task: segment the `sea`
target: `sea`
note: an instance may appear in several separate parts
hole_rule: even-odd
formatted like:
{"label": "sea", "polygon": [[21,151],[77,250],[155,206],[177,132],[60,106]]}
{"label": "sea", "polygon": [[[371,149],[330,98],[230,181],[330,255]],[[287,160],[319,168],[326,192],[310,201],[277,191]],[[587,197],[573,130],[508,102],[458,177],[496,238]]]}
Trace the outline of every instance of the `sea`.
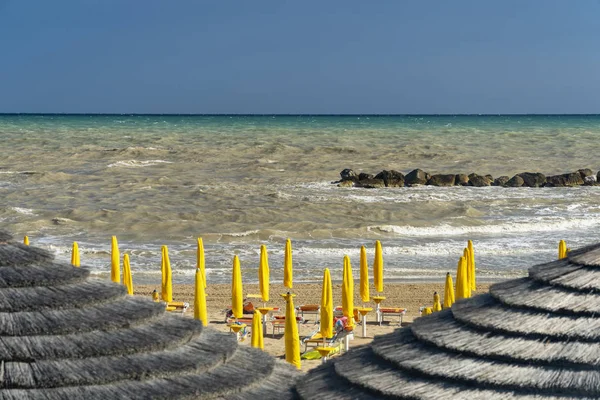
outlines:
{"label": "sea", "polygon": [[19,239],[28,234],[31,244],[53,251],[58,261],[69,262],[72,243],[78,241],[82,263],[96,274],[107,277],[110,269],[110,238],[117,235],[121,252],[130,254],[134,282],[159,284],[161,245],[168,245],[175,283],[192,283],[196,264],[196,238],[204,239],[208,283],[229,283],[233,256],[240,256],[244,282],[257,282],[260,245],[267,245],[272,281],[281,281],[285,240],[292,239],[294,282],[320,281],[324,268],[330,268],[333,280],[340,280],[344,255],[350,256],[357,278],[360,246],[366,246],[370,265],[376,240],[382,241],[385,281],[444,281],[446,271],[454,272],[468,239],[474,242],[479,282],[524,276],[531,265],[556,260],[558,243],[563,238],[571,249],[600,241],[600,187],[548,188],[461,187],[341,188],[335,184],[342,169],[371,173],[392,169],[406,173],[418,167],[430,173],[471,173],[512,176],[521,172],[541,172],[549,176],[589,168],[596,173],[600,167],[597,146],[600,136],[600,115],[410,115],[386,116],[364,115],[331,116],[287,115],[15,115],[0,115],[0,227]]}

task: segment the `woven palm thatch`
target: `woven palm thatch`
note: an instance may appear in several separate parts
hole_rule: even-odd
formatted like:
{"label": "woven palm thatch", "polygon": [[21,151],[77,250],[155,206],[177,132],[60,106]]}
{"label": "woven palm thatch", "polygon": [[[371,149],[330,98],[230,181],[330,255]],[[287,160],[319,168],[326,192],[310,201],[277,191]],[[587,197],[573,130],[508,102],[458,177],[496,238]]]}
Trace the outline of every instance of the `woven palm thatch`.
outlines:
{"label": "woven palm thatch", "polygon": [[296,389],[302,399],[371,399],[390,398],[413,399],[543,399],[600,398],[600,244],[569,252],[568,258],[530,268],[528,277],[496,284],[491,287],[490,293],[459,301],[450,309],[417,319],[411,326],[377,338],[369,345],[360,347],[313,370],[298,381]]}
{"label": "woven palm thatch", "polygon": [[158,398],[179,399],[230,398],[247,399],[294,398],[293,384],[299,375],[294,368],[248,346],[239,346],[234,336],[216,332],[195,320],[167,314],[163,303],[154,303],[149,299],[126,295],[126,287],[104,280],[90,278],[88,270],[54,262],[52,256],[47,252],[15,242],[6,232],[0,232],[0,399],[141,399]]}

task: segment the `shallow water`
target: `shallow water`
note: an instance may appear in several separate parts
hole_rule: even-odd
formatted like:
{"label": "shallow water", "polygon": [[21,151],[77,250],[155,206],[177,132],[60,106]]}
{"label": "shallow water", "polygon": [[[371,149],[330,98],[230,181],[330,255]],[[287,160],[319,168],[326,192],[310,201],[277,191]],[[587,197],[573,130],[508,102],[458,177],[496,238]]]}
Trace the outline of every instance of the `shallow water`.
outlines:
{"label": "shallow water", "polygon": [[255,282],[260,243],[268,246],[273,279],[280,279],[285,238],[293,239],[295,280],[319,280],[324,267],[332,268],[333,278],[341,274],[343,254],[349,254],[357,268],[360,245],[366,245],[371,262],[375,239],[383,242],[386,279],[443,279],[443,272],[453,270],[467,240],[474,240],[480,277],[492,279],[523,275],[529,265],[555,259],[558,240],[565,239],[571,249],[600,240],[600,187],[559,188],[437,188],[433,187],[377,189],[339,188],[331,184],[344,168],[374,173],[386,168],[407,172],[418,167],[433,173],[491,173],[494,177],[528,171],[563,173],[586,167],[597,171],[594,148],[600,131],[600,116],[428,116],[408,117],[342,116],[30,116],[21,116],[0,116],[0,216],[1,226],[17,236],[29,235],[32,243],[55,251],[59,259],[68,260],[72,241],[79,241],[83,262],[99,273],[108,272],[110,235],[117,235],[122,250],[130,252],[135,279],[144,282],[159,282],[161,244],[168,244],[176,282],[192,282],[195,263],[195,238],[201,236],[205,242],[209,282],[228,282],[232,255],[240,255],[245,280]]}

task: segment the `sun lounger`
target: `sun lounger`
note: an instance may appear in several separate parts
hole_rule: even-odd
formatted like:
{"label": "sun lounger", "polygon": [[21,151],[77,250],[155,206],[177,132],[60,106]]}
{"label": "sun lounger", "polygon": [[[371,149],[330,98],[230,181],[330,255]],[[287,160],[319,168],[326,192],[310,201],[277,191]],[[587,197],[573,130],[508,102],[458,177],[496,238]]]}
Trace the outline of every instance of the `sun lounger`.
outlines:
{"label": "sun lounger", "polygon": [[341,345],[340,352],[342,347],[343,349],[342,342],[337,338],[337,334],[330,338],[323,340],[321,334],[317,331],[302,340],[304,347],[304,352],[308,351],[309,348],[324,347],[332,347],[336,348]]}
{"label": "sun lounger", "polygon": [[[285,316],[274,316],[274,318],[267,322],[270,323],[272,328],[272,335],[274,338],[276,330],[279,334],[279,332],[284,330],[285,328],[285,320],[286,322]],[[297,315],[296,320],[298,324],[304,322],[304,321],[303,317]]]}
{"label": "sun lounger", "polygon": [[352,334],[353,327],[345,325],[347,319],[344,317],[339,318],[335,318],[334,328],[337,330],[332,337],[324,340],[318,328],[302,340],[304,344],[304,352],[308,351],[309,348],[324,347],[328,347],[339,348],[339,354],[343,351],[345,343],[344,339]]}
{"label": "sun lounger", "polygon": [[[343,310],[342,306],[338,306],[334,308],[334,317],[340,318],[338,317],[343,317]],[[355,322],[359,322],[360,320],[358,309],[357,307],[354,307],[353,312],[353,317]]]}
{"label": "sun lounger", "polygon": [[171,312],[178,312],[184,314],[187,310],[189,307],[189,303],[185,302],[171,301],[173,302],[168,302],[166,306],[166,311]]}
{"label": "sun lounger", "polygon": [[407,310],[404,308],[384,307],[379,308],[380,322],[380,326],[384,320],[385,316],[392,317],[398,317],[398,326],[401,326],[403,317],[406,313]]}
{"label": "sun lounger", "polygon": [[314,314],[315,318],[314,323],[317,324],[319,320],[320,312],[320,306],[317,304],[309,304],[305,305],[301,305],[296,308],[297,310],[297,314],[298,314],[304,318],[305,313],[306,314]]}

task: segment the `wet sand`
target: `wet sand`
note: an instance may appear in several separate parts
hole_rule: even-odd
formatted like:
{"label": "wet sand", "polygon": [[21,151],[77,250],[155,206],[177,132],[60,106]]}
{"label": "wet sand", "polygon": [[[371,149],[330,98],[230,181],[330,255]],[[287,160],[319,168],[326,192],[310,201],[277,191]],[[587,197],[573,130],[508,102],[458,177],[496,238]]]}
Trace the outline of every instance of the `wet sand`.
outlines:
{"label": "wet sand", "polygon": [[[433,294],[435,290],[443,296],[443,283],[389,283],[384,286],[383,294],[386,298],[382,303],[382,307],[400,307],[408,309],[406,315],[403,319],[403,327],[409,324],[419,316],[419,307],[424,306],[431,306],[433,301]],[[230,332],[225,322],[225,309],[229,308],[231,301],[231,286],[227,284],[214,284],[207,287],[207,305],[209,316],[209,326],[224,332]],[[319,304],[321,295],[321,284],[296,284],[291,290],[284,288],[282,284],[271,284],[269,307],[281,307],[284,313],[285,307],[285,302],[279,294],[289,291],[295,294],[294,302],[296,306],[304,304]],[[367,333],[367,338],[361,337],[362,330],[361,326],[357,326],[354,337],[350,342],[350,348],[368,343],[377,335],[388,333],[398,328],[397,317],[391,318],[391,322],[386,321],[380,327],[375,321],[375,313],[368,314]],[[283,357],[285,350],[285,346],[282,332],[272,336],[272,330],[268,326],[264,342],[266,352],[276,357]],[[175,301],[189,302],[190,306],[184,317],[193,317],[194,285],[180,284],[173,287],[173,297]],[[318,325],[314,324],[314,315],[307,315],[304,323],[299,325],[299,333],[302,338],[315,331]],[[160,292],[160,285],[136,285],[134,294],[150,297],[154,289]],[[333,283],[333,297],[335,305],[341,305],[341,284]],[[319,365],[321,360],[302,360],[302,370],[306,371]],[[253,295],[259,293],[258,284],[246,284],[243,293]],[[363,306],[358,291],[358,285],[355,285],[355,306]],[[476,293],[486,293],[489,288],[489,284],[480,284]],[[262,306],[262,300],[249,298],[257,308]],[[375,304],[371,301],[364,306],[375,308]],[[249,337],[242,343],[250,345]],[[371,296],[376,294],[371,286]]]}

